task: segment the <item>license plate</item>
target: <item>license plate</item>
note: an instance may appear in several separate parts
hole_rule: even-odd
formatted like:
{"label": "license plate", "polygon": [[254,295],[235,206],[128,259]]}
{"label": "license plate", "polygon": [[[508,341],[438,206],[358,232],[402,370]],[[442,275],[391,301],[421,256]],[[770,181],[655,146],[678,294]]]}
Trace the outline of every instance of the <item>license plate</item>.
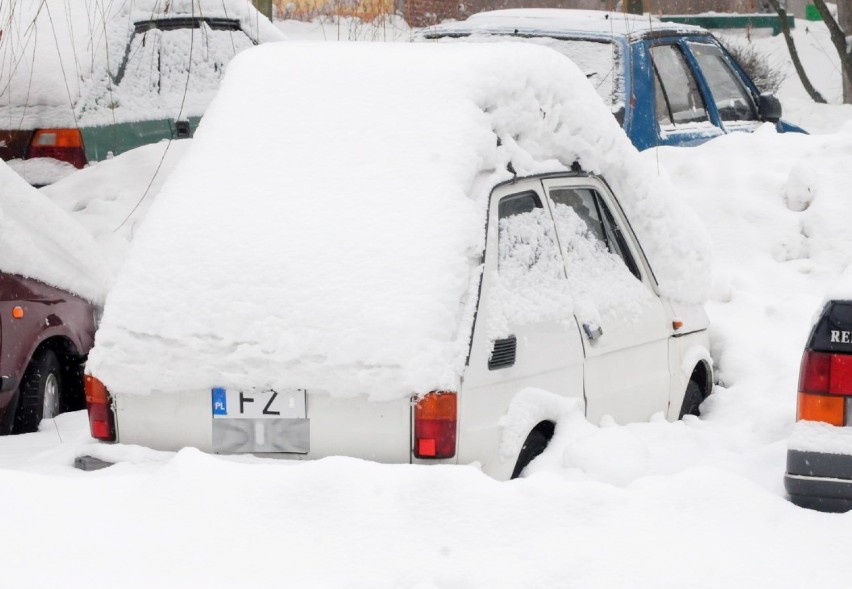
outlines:
{"label": "license plate", "polygon": [[306,395],[303,389],[269,390],[230,390],[215,387],[212,391],[212,437],[213,451],[221,453],[308,453],[310,444],[310,422],[306,417]]}
{"label": "license plate", "polygon": [[213,388],[212,393],[212,403],[213,417],[218,419],[225,418],[259,419],[306,418],[305,390],[301,389],[268,390],[252,390],[248,391],[219,388]]}

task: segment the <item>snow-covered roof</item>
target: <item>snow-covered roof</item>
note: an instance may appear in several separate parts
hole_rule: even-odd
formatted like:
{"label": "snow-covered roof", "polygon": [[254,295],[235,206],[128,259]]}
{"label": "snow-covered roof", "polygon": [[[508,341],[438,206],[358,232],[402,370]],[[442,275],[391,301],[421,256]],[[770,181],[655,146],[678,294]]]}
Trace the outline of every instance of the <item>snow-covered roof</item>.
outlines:
{"label": "snow-covered roof", "polygon": [[[37,2],[0,2],[0,128],[31,128],[41,126],[70,126],[150,119],[165,106],[150,98],[147,102],[139,101],[139,87],[122,94],[117,79],[124,64],[135,23],[154,19],[182,17],[225,18],[239,21],[241,29],[254,41],[281,40],[282,34],[246,0],[74,0],[44,0]],[[195,55],[203,44],[208,51],[222,45],[233,52],[240,48],[230,42],[217,44],[212,38],[220,31],[199,31],[192,62],[200,61]],[[195,102],[192,91],[182,113],[187,116],[200,115],[213,95],[206,95]],[[172,75],[180,77],[184,89],[187,66],[173,69]],[[172,52],[180,51],[186,61],[190,54],[189,47],[172,47]],[[150,70],[151,63],[139,65]]]}
{"label": "snow-covered roof", "polygon": [[79,295],[95,303],[102,303],[111,277],[98,248],[90,234],[74,219],[25,181],[4,163],[0,160],[0,253],[0,270],[34,279]]}
{"label": "snow-covered roof", "polygon": [[702,300],[709,283],[707,244],[702,228],[638,154],[577,66],[553,50],[525,44],[375,44],[353,45],[291,43],[263,45],[236,57],[181,164],[170,176],[140,229],[109,298],[88,367],[112,390],[135,393],[198,390],[214,386],[307,388],[342,395],[367,394],[375,398],[389,398],[455,387],[464,367],[483,252],[488,194],[496,183],[510,179],[509,162],[519,175],[568,170],[574,161],[607,177],[643,242],[664,293],[683,300]]}
{"label": "snow-covered roof", "polygon": [[826,294],[826,301],[833,300],[852,300],[852,265],[850,265],[840,274],[836,281],[828,290]]}
{"label": "snow-covered roof", "polygon": [[479,32],[512,33],[516,31],[542,34],[577,33],[605,37],[641,35],[657,32],[707,32],[700,27],[678,23],[663,22],[649,14],[645,15],[635,15],[627,13],[589,10],[531,8],[529,9],[507,9],[483,12],[472,15],[464,21],[447,23],[423,29],[421,34],[428,36],[439,34],[467,34]]}

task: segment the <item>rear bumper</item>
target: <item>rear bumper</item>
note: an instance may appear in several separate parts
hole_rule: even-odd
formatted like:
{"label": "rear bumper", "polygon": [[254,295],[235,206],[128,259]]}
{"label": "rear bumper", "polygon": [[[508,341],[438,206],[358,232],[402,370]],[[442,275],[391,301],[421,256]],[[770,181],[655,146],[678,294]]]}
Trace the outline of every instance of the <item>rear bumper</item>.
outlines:
{"label": "rear bumper", "polygon": [[787,469],[784,479],[785,488],[792,503],[802,507],[827,512],[843,512],[852,510],[852,456],[846,455],[796,450],[787,450]]}

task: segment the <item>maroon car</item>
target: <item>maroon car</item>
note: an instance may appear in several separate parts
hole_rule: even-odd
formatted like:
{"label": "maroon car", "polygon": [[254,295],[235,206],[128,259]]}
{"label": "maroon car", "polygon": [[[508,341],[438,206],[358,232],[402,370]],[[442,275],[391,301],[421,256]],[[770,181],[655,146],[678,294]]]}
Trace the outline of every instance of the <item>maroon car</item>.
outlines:
{"label": "maroon car", "polygon": [[94,306],[87,301],[68,292],[22,276],[0,272],[0,434],[34,432],[43,418],[51,418],[64,411],[85,408],[82,380],[83,361],[93,344],[95,328]]}

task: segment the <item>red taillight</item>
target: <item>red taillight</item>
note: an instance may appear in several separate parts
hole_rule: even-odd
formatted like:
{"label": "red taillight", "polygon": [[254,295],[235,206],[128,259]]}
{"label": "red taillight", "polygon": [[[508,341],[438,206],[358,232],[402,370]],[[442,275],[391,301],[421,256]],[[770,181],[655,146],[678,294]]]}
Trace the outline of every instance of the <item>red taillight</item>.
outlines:
{"label": "red taillight", "polygon": [[803,355],[800,372],[797,420],[821,421],[841,426],[845,424],[846,396],[852,396],[852,355],[807,351]]}
{"label": "red taillight", "polygon": [[85,391],[91,434],[94,438],[105,441],[116,441],[114,418],[110,405],[110,395],[103,383],[91,375],[85,375]]}
{"label": "red taillight", "polygon": [[852,355],[844,354],[836,354],[806,351],[803,356],[800,372],[799,391],[812,394],[826,394],[852,396]]}
{"label": "red taillight", "polygon": [[455,456],[456,446],[457,412],[457,396],[455,392],[432,392],[417,400],[414,409],[414,453],[416,458],[451,458]]}
{"label": "red taillight", "polygon": [[28,158],[37,158],[41,157],[52,158],[69,163],[78,168],[82,168],[87,164],[81,133],[76,129],[39,129],[34,132],[28,152]]}
{"label": "red taillight", "polygon": [[828,394],[831,359],[831,354],[807,351],[804,352],[801,363],[798,389],[800,393],[819,394]]}

